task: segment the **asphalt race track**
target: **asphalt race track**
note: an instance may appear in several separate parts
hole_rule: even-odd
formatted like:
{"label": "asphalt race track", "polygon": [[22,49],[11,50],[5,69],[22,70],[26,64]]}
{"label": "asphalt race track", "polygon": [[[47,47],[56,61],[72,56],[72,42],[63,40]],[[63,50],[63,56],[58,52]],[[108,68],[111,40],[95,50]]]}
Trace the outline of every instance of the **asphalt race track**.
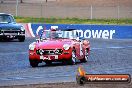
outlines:
{"label": "asphalt race track", "polygon": [[19,42],[16,40],[8,42],[0,42],[0,86],[18,85],[31,84],[53,83],[60,82],[75,82],[75,77],[78,66],[83,65],[83,66],[87,72],[87,73],[92,74],[101,74],[99,73],[106,74],[111,74],[109,73],[118,74],[128,74],[132,75],[132,39],[122,39],[124,40],[118,39],[109,40],[99,39],[90,39],[91,47],[91,52],[89,60],[87,63],[81,63],[79,62],[75,65],[64,65],[60,63],[53,63],[53,64],[49,66],[44,64],[46,63],[39,64],[39,67],[35,68],[33,68],[29,65],[28,56],[28,45],[36,39],[32,38],[26,38],[25,42]]}

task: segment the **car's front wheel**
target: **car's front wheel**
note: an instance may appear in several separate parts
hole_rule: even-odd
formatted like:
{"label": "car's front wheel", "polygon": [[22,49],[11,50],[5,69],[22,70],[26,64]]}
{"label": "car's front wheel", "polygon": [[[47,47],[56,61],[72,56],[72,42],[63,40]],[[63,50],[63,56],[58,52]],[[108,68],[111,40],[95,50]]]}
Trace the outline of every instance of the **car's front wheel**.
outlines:
{"label": "car's front wheel", "polygon": [[22,37],[18,38],[19,42],[24,42],[25,38],[26,37]]}
{"label": "car's front wheel", "polygon": [[0,39],[0,43],[2,41],[1,37]]}
{"label": "car's front wheel", "polygon": [[37,67],[38,65],[38,61],[34,60],[29,60],[31,66],[33,67]]}
{"label": "car's front wheel", "polygon": [[89,57],[88,49],[85,50],[85,54],[84,58],[79,61],[83,62],[87,62]]}
{"label": "car's front wheel", "polygon": [[70,60],[70,64],[72,65],[76,64],[76,51],[74,49],[72,52],[72,56]]}

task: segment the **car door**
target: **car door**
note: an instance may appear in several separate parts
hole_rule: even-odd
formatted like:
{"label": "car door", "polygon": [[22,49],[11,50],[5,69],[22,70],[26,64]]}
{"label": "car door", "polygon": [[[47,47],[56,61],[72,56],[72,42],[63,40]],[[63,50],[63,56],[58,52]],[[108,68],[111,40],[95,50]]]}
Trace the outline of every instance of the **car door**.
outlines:
{"label": "car door", "polygon": [[83,47],[81,46],[83,46],[81,41],[76,40],[75,45],[76,51],[76,55],[78,59],[82,59],[83,57]]}

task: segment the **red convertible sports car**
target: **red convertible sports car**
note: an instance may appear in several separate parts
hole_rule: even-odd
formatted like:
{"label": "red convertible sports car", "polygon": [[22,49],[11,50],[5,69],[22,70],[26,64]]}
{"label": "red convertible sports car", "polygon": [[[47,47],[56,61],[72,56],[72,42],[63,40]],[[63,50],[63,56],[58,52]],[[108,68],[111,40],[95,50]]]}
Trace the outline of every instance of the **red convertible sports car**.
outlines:
{"label": "red convertible sports car", "polygon": [[77,60],[80,60],[82,62],[87,62],[89,56],[90,50],[90,44],[88,40],[83,39],[79,39],[77,30],[70,29],[62,30],[56,30],[52,29],[50,30],[44,30],[42,34],[39,39],[36,39],[37,41],[30,44],[29,47],[29,61],[31,66],[33,67],[37,67],[39,63],[44,62],[47,64],[51,64],[51,63],[56,61],[60,61],[67,64],[72,64],[70,65],[76,64]]}

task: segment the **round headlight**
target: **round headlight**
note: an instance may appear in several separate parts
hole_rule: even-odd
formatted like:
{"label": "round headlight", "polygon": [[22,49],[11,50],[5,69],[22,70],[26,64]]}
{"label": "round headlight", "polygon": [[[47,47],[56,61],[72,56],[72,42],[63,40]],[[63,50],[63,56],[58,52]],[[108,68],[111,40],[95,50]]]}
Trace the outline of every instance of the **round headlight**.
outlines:
{"label": "round headlight", "polygon": [[63,47],[66,51],[67,50],[70,48],[70,45],[68,44],[64,44]]}
{"label": "round headlight", "polygon": [[39,52],[40,55],[43,55],[44,51],[43,49],[40,49]]}
{"label": "round headlight", "polygon": [[34,42],[29,45],[29,50],[34,50],[35,48],[35,43],[37,42]]}
{"label": "round headlight", "polygon": [[30,44],[29,46],[29,50],[34,50],[35,49],[35,45],[34,44]]}
{"label": "round headlight", "polygon": [[56,51],[55,49],[55,53],[58,54],[59,52],[58,48]]}

